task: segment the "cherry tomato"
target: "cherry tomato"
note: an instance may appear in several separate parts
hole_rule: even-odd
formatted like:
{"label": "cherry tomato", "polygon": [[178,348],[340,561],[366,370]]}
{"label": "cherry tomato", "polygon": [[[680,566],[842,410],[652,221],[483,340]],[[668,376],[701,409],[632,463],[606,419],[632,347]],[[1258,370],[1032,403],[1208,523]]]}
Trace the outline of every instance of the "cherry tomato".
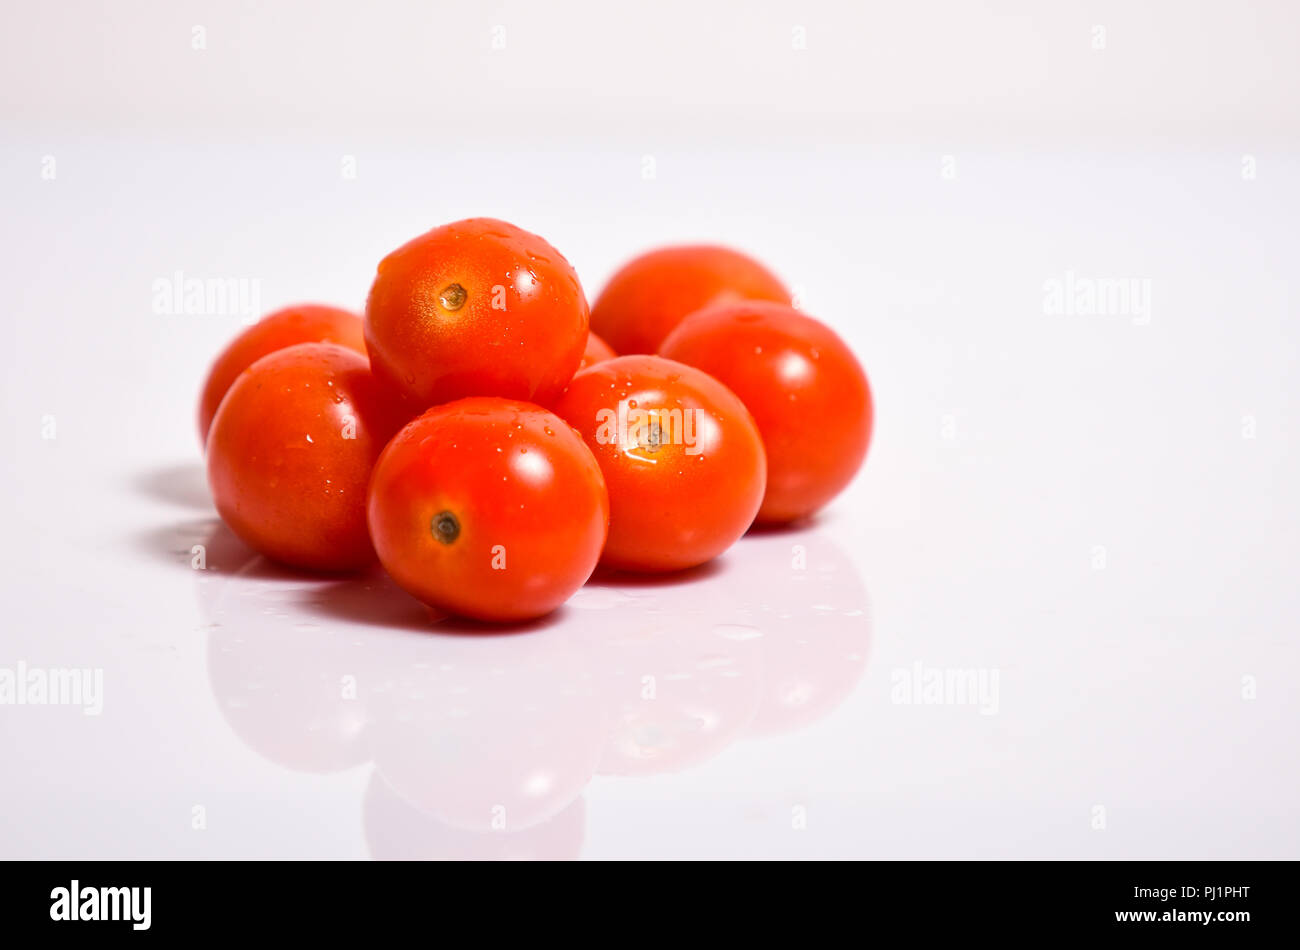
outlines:
{"label": "cherry tomato", "polygon": [[615,358],[616,352],[595,333],[589,333],[579,369],[583,369],[595,363]]}
{"label": "cherry tomato", "polygon": [[407,425],[383,452],[374,470],[368,497],[369,526],[380,561],[399,586],[437,609],[481,620],[516,621],[539,617],[555,609],[585,583],[598,561],[608,528],[609,505],[601,470],[581,439],[557,416],[532,404],[478,396],[435,407]]}
{"label": "cherry tomato", "polygon": [[701,564],[719,555],[749,529],[764,491],[764,451],[757,428],[741,401],[719,382],[698,369],[655,356],[625,356],[590,366],[576,375],[555,410],[581,434],[599,462],[609,491],[611,515],[603,562],[612,568],[651,572],[678,570]]}
{"label": "cherry tomato", "polygon": [[365,319],[365,335],[374,372],[418,410],[466,396],[496,396],[547,403],[555,399],[579,366],[588,332],[589,308],[576,274],[569,262],[544,239],[503,221],[477,217],[435,228],[388,255],[380,264],[368,298]]}
{"label": "cherry tomato", "polygon": [[297,344],[263,357],[242,373],[231,387],[213,419],[208,448],[208,476],[216,507],[223,520],[245,543],[266,556],[294,566],[323,571],[341,571],[364,567],[375,559],[366,528],[365,495],[371,468],[388,438],[401,424],[370,371],[365,357],[340,345]]}
{"label": "cherry tomato", "polygon": [[202,392],[199,410],[199,426],[201,441],[206,444],[212,420],[223,397],[238,376],[255,361],[273,352],[298,343],[326,342],[340,344],[364,355],[366,351],[361,318],[357,314],[331,306],[307,304],[284,308],[267,315],[237,336],[216,359],[210,370]]}
{"label": "cherry tomato", "polygon": [[668,333],[689,313],[715,303],[752,299],[776,301],[788,304],[792,297],[782,282],[758,261],[729,248],[704,245],[682,245],[653,250],[626,263],[609,281],[591,309],[591,327],[620,354],[655,353]]}
{"label": "cherry tomato", "polygon": [[713,374],[735,392],[754,415],[767,452],[767,490],[756,521],[769,524],[789,522],[815,513],[846,487],[861,466],[868,448],[873,424],[873,402],[866,374],[848,347],[829,327],[787,306],[757,301],[710,307],[686,318],[663,344],[660,353]]}

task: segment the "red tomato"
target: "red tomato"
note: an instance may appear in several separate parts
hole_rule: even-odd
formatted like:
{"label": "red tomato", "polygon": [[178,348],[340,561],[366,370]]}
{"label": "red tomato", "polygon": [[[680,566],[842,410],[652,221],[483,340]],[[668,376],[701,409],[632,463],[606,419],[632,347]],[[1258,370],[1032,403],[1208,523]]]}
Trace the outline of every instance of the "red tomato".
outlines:
{"label": "red tomato", "polygon": [[382,565],[402,588],[437,609],[481,620],[514,621],[539,617],[557,608],[585,583],[598,561],[608,525],[609,504],[599,466],[579,437],[557,416],[535,405],[479,396],[436,407],[409,423],[384,451],[375,468],[368,496],[369,526]]}
{"label": "red tomato", "polygon": [[820,509],[848,485],[864,460],[872,432],[873,402],[867,377],[851,351],[829,327],[789,307],[771,303],[749,302],[712,307],[691,315],[665,340],[660,353],[715,375],[742,399],[758,424],[767,452],[767,491],[756,521],[763,523],[783,523],[805,517]]}
{"label": "red tomato", "polygon": [[589,333],[579,369],[583,369],[595,363],[615,358],[616,354],[612,348],[594,333]]}
{"label": "red tomato", "polygon": [[212,365],[203,389],[199,410],[199,426],[202,443],[206,444],[212,420],[223,397],[238,376],[255,361],[273,352],[298,343],[326,342],[340,344],[364,355],[366,351],[361,319],[356,313],[324,305],[298,305],[273,312],[246,329],[229,344]]}
{"label": "red tomato", "polygon": [[208,448],[208,477],[217,509],[226,524],[247,544],[267,557],[298,567],[326,571],[360,569],[375,559],[366,528],[365,495],[371,468],[388,438],[401,424],[361,354],[335,344],[298,344],[261,358],[239,376],[222,402],[212,423]]}
{"label": "red tomato", "polygon": [[607,283],[591,310],[591,327],[620,354],[655,353],[668,333],[687,315],[710,304],[748,299],[769,300],[788,304],[792,297],[782,282],[759,262],[739,252],[724,247],[701,245],[670,246],[643,254],[623,266]]}
{"label": "red tomato", "polygon": [[500,220],[477,217],[435,228],[388,255],[380,264],[368,298],[364,331],[374,372],[409,401],[414,411],[466,396],[498,396],[544,403],[554,401],[578,367],[588,332],[589,308],[575,271],[565,258],[542,238]]}
{"label": "red tomato", "polygon": [[651,572],[676,570],[695,566],[716,557],[745,533],[758,509],[764,491],[764,452],[757,428],[741,401],[722,384],[699,370],[655,356],[625,356],[594,365],[576,375],[555,410],[581,434],[599,462],[609,491],[611,517],[603,563],[615,568]]}

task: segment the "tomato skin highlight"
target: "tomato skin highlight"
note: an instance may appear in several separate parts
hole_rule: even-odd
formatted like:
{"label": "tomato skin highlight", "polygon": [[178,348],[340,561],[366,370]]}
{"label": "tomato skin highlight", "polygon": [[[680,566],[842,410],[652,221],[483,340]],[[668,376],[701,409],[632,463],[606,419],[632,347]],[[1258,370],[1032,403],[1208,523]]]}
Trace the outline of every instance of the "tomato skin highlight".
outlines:
{"label": "tomato skin highlight", "polygon": [[376,559],[366,528],[366,491],[373,463],[401,420],[370,371],[365,357],[346,347],[322,342],[293,345],[261,358],[240,375],[222,401],[209,432],[208,477],[214,501],[221,518],[246,544],[269,558],[296,567],[329,572],[363,569]]}
{"label": "tomato skin highlight", "polygon": [[261,357],[295,344],[322,342],[340,344],[365,356],[366,351],[361,317],[356,313],[327,305],[301,304],[274,311],[240,333],[218,356],[210,369],[201,394],[198,421],[201,442],[206,445],[211,424],[222,399],[239,375]]}
{"label": "tomato skin highlight", "polygon": [[579,369],[584,369],[596,363],[615,358],[618,354],[595,333],[589,333]]}
{"label": "tomato skin highlight", "polygon": [[825,506],[849,484],[865,460],[873,428],[874,404],[867,376],[851,350],[830,327],[790,307],[764,302],[746,302],[709,307],[687,317],[664,342],[660,353],[713,374],[734,391],[751,411],[762,435],[767,455],[767,490],[756,520],[761,524],[779,524],[805,518]]}
{"label": "tomato skin highlight", "polygon": [[767,300],[789,304],[792,296],[782,281],[760,262],[734,249],[711,245],[674,245],[646,252],[625,264],[607,283],[591,308],[591,326],[618,354],[655,354],[665,338],[686,315],[712,304],[750,299]]}
{"label": "tomato skin highlight", "polygon": [[633,355],[595,364],[576,375],[555,410],[581,434],[603,471],[610,498],[610,529],[601,563],[616,569],[644,572],[666,572],[692,567],[714,559],[746,532],[758,510],[765,487],[764,449],[755,423],[741,401],[721,383],[697,369],[656,356]]}
{"label": "tomato skin highlight", "polygon": [[542,238],[504,221],[476,217],[437,227],[393,251],[380,262],[367,302],[364,325],[366,343],[375,374],[408,402],[412,416],[433,405],[469,396],[494,396],[545,403],[555,400],[579,366],[588,332],[589,307],[575,270],[559,252]]}
{"label": "tomato skin highlight", "polygon": [[505,622],[533,619],[553,611],[585,583],[597,564],[608,530],[609,503],[601,470],[582,440],[560,417],[536,405],[493,397],[472,397],[434,407],[406,425],[391,441],[375,466],[368,494],[368,523],[380,561],[399,586],[436,609],[479,620]]}

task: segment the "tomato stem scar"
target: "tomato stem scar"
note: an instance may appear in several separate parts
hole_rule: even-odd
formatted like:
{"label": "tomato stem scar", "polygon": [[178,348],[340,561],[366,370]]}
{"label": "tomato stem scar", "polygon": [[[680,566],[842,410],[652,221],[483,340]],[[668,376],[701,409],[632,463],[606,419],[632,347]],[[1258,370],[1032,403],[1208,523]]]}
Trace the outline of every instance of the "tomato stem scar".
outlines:
{"label": "tomato stem scar", "polygon": [[436,539],[444,544],[451,544],[459,537],[460,525],[454,514],[449,511],[442,511],[433,517],[431,525],[433,535]]}
{"label": "tomato stem scar", "polygon": [[452,283],[442,290],[439,298],[440,302],[445,309],[452,311],[460,309],[464,304],[467,298],[467,293],[460,283]]}

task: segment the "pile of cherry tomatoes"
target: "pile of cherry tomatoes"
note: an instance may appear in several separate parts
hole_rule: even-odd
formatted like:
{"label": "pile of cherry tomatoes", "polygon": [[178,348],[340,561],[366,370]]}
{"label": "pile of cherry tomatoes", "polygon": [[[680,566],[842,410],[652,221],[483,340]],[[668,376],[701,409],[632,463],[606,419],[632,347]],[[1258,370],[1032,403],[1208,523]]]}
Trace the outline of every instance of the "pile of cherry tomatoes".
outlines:
{"label": "pile of cherry tomatoes", "polygon": [[212,494],[222,519],[247,545],[283,564],[323,572],[357,571],[378,561],[400,586],[439,611],[490,621],[521,621],[552,612],[583,585],[597,567],[642,573],[685,570],[718,557],[752,526],[797,522],[823,507],[849,483],[865,457],[872,429],[872,399],[866,376],[851,351],[831,329],[792,307],[788,289],[764,265],[738,252],[714,246],[676,246],[646,253],[619,269],[590,309],[573,266],[544,239],[498,219],[476,218],[444,225],[416,238],[381,260],[363,316],[321,305],[296,306],[272,313],[237,337],[215,361],[202,394],[199,418]]}

